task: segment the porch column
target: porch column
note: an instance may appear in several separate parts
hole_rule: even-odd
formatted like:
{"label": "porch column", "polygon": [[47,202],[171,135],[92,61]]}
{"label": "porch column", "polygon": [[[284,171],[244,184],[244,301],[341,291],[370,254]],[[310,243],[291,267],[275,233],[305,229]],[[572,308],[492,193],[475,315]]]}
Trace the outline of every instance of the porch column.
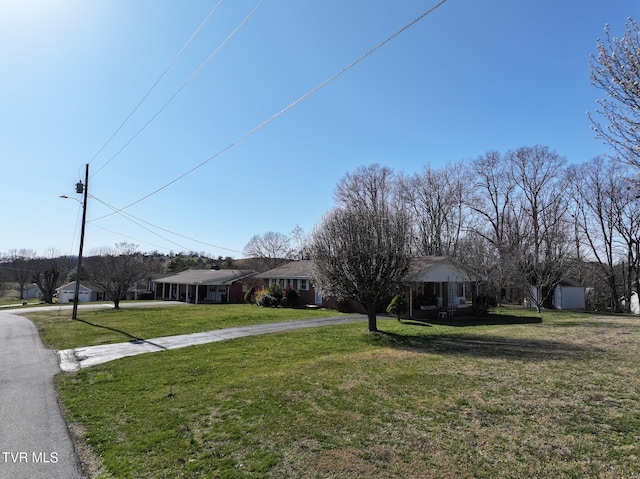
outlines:
{"label": "porch column", "polygon": [[412,318],[413,318],[413,289],[410,285],[409,292],[409,317]]}
{"label": "porch column", "polygon": [[200,285],[196,284],[195,293],[195,304],[198,304],[199,290],[199,286]]}

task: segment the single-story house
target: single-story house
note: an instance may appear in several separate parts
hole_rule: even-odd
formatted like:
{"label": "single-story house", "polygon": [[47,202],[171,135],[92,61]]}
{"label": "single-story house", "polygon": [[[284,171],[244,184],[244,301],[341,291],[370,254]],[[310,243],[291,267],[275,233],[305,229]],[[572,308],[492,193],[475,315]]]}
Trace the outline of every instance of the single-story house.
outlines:
{"label": "single-story house", "polygon": [[244,301],[244,294],[247,290],[247,284],[243,281],[256,273],[252,270],[226,269],[215,270],[209,269],[207,270],[187,270],[171,276],[160,278],[154,280],[154,293],[155,299],[174,300],[196,303],[235,303]]}
{"label": "single-story house", "polygon": [[409,270],[405,280],[409,285],[408,300],[408,317],[420,319],[474,314],[473,306],[477,295],[477,285],[483,278],[477,273],[448,256],[425,256],[412,258]]}
{"label": "single-story house", "polygon": [[290,262],[278,267],[256,275],[255,278],[263,280],[264,287],[267,287],[274,283],[278,283],[284,288],[292,288],[299,292],[298,304],[315,305],[329,307],[324,301],[322,296],[315,288],[311,281],[311,272],[312,260],[298,260]]}
{"label": "single-story house", "polygon": [[[431,318],[439,315],[472,314],[468,301],[476,294],[476,284],[481,279],[479,275],[447,256],[428,256],[412,258],[410,268],[406,280],[410,285],[407,295],[409,317],[417,318]],[[301,260],[292,262],[257,275],[256,278],[264,280],[265,288],[277,281],[281,286],[294,288],[300,293],[300,304],[315,304],[320,306],[354,312],[364,312],[361,306],[354,301],[338,304],[335,298],[325,297],[315,289],[311,279],[311,270],[312,260]]]}
{"label": "single-story house", "polygon": [[[107,296],[103,290],[87,282],[81,282],[79,286],[78,302],[105,301]],[[73,302],[75,291],[75,281],[73,281],[56,288],[56,291],[59,303],[66,303]]]}
{"label": "single-story house", "polygon": [[[562,310],[582,310],[586,309],[586,288],[578,282],[567,279],[562,279],[556,286],[552,294],[550,294],[544,307]],[[531,285],[530,290],[532,300],[528,301],[528,305],[533,308],[536,303],[535,299],[539,297],[539,291]]]}

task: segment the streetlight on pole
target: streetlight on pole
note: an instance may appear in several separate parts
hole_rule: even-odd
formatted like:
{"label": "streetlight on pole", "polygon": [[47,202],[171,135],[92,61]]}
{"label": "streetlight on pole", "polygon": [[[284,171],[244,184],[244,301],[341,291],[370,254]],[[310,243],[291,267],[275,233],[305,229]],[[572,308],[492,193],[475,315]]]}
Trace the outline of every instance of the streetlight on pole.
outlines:
{"label": "streetlight on pole", "polygon": [[80,194],[84,194],[82,206],[83,210],[81,233],[76,274],[74,295],[73,306],[72,319],[77,321],[77,313],[79,298],[80,277],[80,273],[82,261],[84,239],[86,218],[87,204],[88,190],[89,168],[89,164],[86,164],[85,180],[84,185],[81,181],[76,184],[76,193]]}

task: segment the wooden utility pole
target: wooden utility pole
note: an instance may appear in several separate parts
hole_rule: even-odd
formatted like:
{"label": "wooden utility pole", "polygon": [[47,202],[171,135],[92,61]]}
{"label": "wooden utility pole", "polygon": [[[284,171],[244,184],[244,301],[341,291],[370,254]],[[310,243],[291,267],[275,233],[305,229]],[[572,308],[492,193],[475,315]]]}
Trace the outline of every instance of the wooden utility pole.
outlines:
{"label": "wooden utility pole", "polygon": [[80,278],[80,274],[82,262],[83,248],[85,229],[87,205],[88,190],[89,168],[89,164],[86,164],[85,180],[84,185],[81,181],[76,184],[76,193],[80,194],[84,193],[81,233],[77,266],[75,284],[74,299],[73,306],[72,319],[77,320],[77,314],[79,298]]}

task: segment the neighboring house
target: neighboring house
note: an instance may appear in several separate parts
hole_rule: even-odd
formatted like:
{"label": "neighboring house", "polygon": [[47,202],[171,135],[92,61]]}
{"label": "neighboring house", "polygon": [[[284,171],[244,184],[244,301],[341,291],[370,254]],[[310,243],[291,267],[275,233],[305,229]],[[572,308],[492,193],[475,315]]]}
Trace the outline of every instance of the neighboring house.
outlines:
{"label": "neighboring house", "polygon": [[154,280],[154,291],[156,299],[175,300],[196,303],[235,303],[244,301],[244,294],[247,289],[244,280],[256,274],[253,270],[223,269],[217,270],[187,270],[171,276],[160,278]]}
{"label": "neighboring house", "polygon": [[27,299],[38,299],[40,296],[40,290],[38,286],[34,283],[28,285],[27,286],[26,284],[22,291],[22,298],[26,300]]}
{"label": "neighboring house", "polygon": [[[577,282],[572,280],[562,279],[555,288],[552,294],[550,294],[545,303],[544,307],[552,309],[567,310],[586,310],[586,288]],[[529,307],[535,307],[536,302],[535,300],[541,292],[531,285],[530,292],[532,300],[528,302]]]}
{"label": "neighboring house", "polygon": [[404,280],[410,285],[407,300],[409,317],[419,319],[474,314],[473,304],[477,294],[477,283],[483,279],[480,275],[448,256],[426,256],[412,258],[409,271]]}
{"label": "neighboring house", "polygon": [[[413,257],[406,280],[410,285],[407,295],[409,317],[420,318],[435,317],[444,312],[452,315],[456,313],[472,314],[473,310],[468,308],[467,299],[475,295],[477,282],[481,279],[479,275],[456,262],[452,258],[443,256]],[[266,288],[275,281],[285,288],[290,287],[297,290],[300,295],[299,304],[312,304],[344,311],[364,313],[362,306],[352,300],[338,304],[335,298],[322,296],[320,292],[316,291],[311,280],[311,270],[312,260],[294,261],[257,275],[256,278],[263,280]],[[383,310],[387,305],[381,305]]]}
{"label": "neighboring house", "polygon": [[324,303],[322,295],[317,291],[311,281],[311,260],[299,260],[293,261],[278,267],[256,275],[256,278],[263,280],[264,287],[267,287],[274,283],[278,283],[284,288],[292,288],[299,292],[298,304],[303,305],[329,306]]}
{"label": "neighboring house", "polygon": [[[79,287],[78,302],[102,301],[105,300],[105,293],[99,288],[88,283],[83,283],[81,282]],[[75,291],[75,281],[70,282],[57,288],[56,291],[59,303],[66,303],[73,302]]]}

